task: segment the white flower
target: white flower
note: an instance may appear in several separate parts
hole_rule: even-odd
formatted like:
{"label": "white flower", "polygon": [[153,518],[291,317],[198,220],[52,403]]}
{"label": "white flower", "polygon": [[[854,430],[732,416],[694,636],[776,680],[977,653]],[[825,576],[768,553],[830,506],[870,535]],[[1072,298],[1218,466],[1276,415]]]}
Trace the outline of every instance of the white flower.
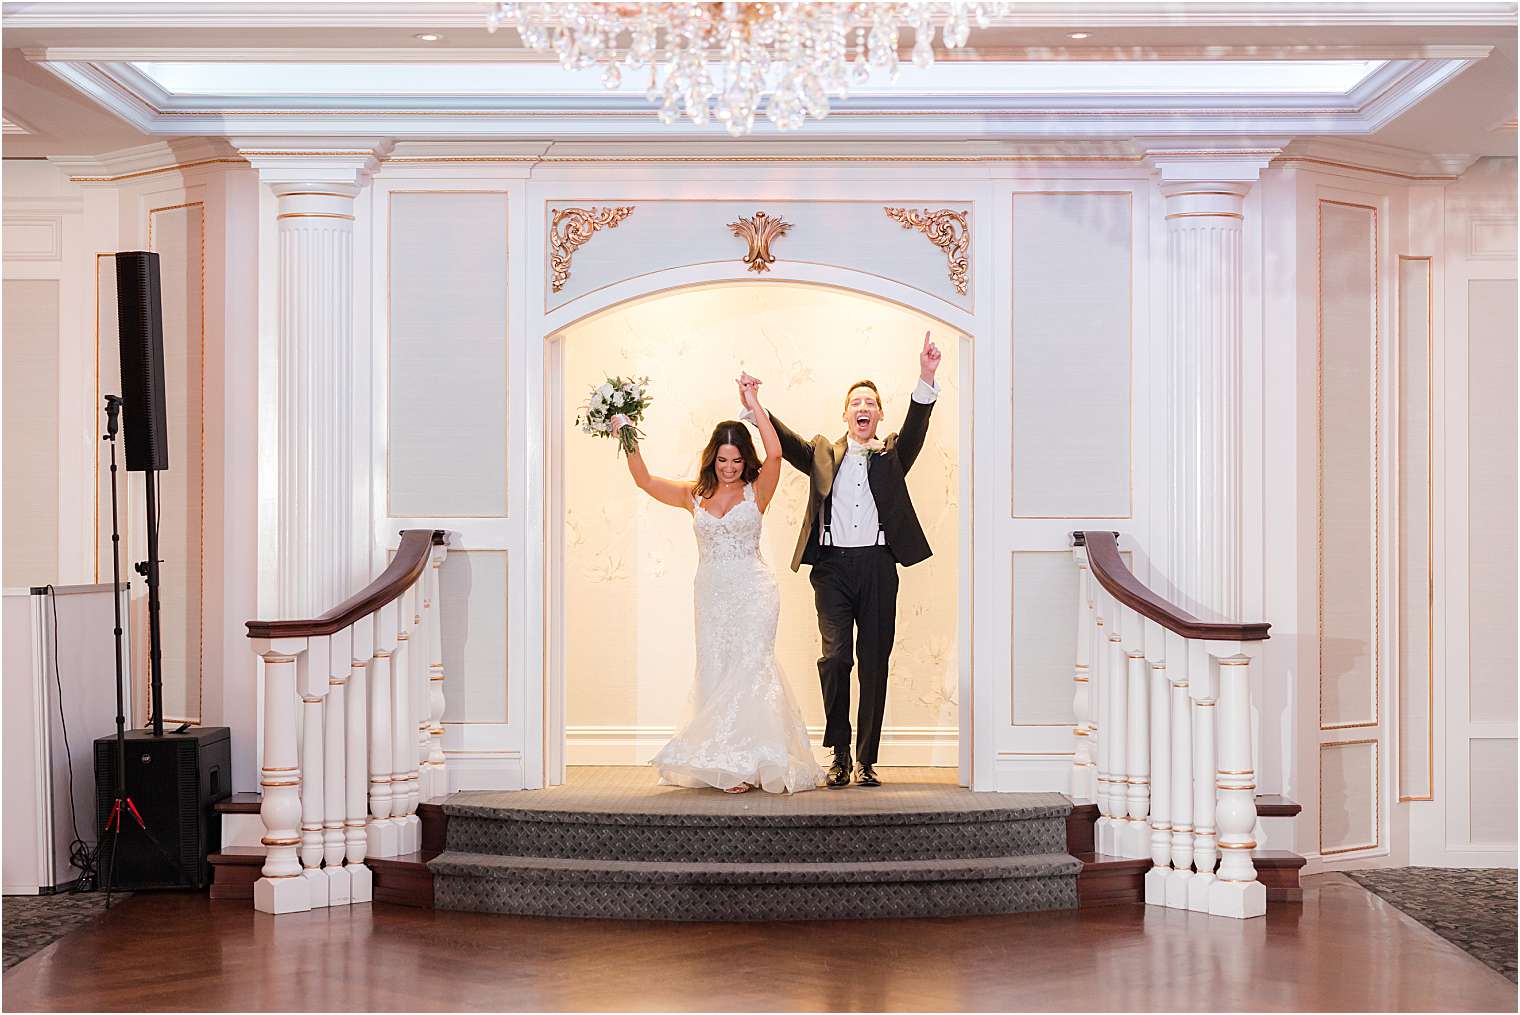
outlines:
{"label": "white flower", "polygon": [[625,400],[625,394],[621,391],[615,391],[611,397],[611,402],[613,406],[621,408],[624,404]]}
{"label": "white flower", "polygon": [[595,390],[602,400],[610,399],[614,390],[611,384],[604,383]]}

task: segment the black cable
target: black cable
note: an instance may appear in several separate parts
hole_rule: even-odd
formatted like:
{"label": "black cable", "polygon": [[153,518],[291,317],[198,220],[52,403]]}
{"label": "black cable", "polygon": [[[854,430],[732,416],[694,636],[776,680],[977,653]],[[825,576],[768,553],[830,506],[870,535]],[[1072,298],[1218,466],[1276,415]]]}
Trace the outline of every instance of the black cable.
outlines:
{"label": "black cable", "polygon": [[70,811],[73,836],[70,846],[69,858],[71,865],[81,872],[73,890],[78,891],[93,890],[96,882],[96,865],[99,849],[85,842],[79,835],[74,787],[74,771],[72,765],[72,753],[69,741],[59,663],[59,650],[58,617],[55,587],[49,583],[46,587],[52,614],[53,662],[54,675],[58,696],[58,706],[67,763]]}

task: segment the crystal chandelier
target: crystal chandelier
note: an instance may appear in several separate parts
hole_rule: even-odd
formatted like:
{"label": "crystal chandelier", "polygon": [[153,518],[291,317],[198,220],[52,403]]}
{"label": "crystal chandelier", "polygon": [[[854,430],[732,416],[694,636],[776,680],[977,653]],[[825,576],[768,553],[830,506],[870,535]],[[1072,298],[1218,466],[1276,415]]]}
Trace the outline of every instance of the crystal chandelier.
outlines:
{"label": "crystal chandelier", "polygon": [[603,85],[610,90],[621,86],[624,69],[648,72],[647,99],[660,103],[659,118],[670,125],[684,115],[699,127],[718,120],[734,136],[748,135],[763,104],[765,116],[780,130],[793,130],[828,114],[830,98],[846,98],[851,86],[865,85],[879,72],[897,80],[899,35],[905,26],[914,29],[913,64],[921,69],[933,66],[935,27],[943,27],[943,45],[952,49],[966,45],[972,24],[981,27],[1010,4],[970,2],[751,2],[689,3],[497,3],[486,19],[489,31],[511,23],[527,48],[555,52],[566,71],[604,66]]}

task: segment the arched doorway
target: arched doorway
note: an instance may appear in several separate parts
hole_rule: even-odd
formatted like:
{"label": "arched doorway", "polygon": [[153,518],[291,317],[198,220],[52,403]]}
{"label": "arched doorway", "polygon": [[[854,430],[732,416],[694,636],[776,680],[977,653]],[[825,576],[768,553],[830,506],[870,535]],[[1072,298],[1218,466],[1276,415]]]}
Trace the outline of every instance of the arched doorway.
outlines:
{"label": "arched doorway", "polygon": [[[926,329],[946,353],[939,377],[942,392],[926,448],[910,475],[910,488],[936,557],[903,573],[881,763],[948,766],[969,780],[971,633],[971,340],[964,328],[884,295],[831,281],[746,279],[646,287],[643,294],[609,300],[560,325],[546,338],[544,404],[544,779],[556,784],[572,764],[644,764],[684,714],[694,667],[691,584],[696,555],[689,514],[653,502],[636,489],[611,444],[574,432],[572,420],[588,386],[610,374],[649,375],[655,397],[644,456],[660,474],[689,478],[712,425],[739,412],[733,378],[744,368],[766,380],[766,403],[799,431],[832,433],[839,428],[843,393],[856,379],[872,377],[886,396],[886,429],[895,429],[917,376],[917,353]],[[787,567],[805,501],[806,479],[788,469],[767,518],[762,550],[777,575],[783,601],[777,654],[818,743],[823,725],[816,670],[818,635],[806,569],[795,575]]]}

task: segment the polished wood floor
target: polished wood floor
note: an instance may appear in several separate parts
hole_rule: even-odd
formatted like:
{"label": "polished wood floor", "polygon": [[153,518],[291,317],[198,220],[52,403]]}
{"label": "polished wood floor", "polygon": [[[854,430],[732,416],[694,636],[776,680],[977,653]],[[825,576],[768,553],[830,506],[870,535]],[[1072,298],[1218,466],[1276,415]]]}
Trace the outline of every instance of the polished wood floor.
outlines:
{"label": "polished wood floor", "polygon": [[90,928],[73,933],[3,974],[4,1010],[440,1010],[1280,1010],[1516,1010],[1516,988],[1496,973],[1341,876],[1307,878],[1304,902],[1278,905],[1265,919],[1241,921],[1132,906],[1047,914],[938,920],[756,925],[686,925],[514,918],[365,906],[272,918],[236,904],[193,895],[139,894]]}

